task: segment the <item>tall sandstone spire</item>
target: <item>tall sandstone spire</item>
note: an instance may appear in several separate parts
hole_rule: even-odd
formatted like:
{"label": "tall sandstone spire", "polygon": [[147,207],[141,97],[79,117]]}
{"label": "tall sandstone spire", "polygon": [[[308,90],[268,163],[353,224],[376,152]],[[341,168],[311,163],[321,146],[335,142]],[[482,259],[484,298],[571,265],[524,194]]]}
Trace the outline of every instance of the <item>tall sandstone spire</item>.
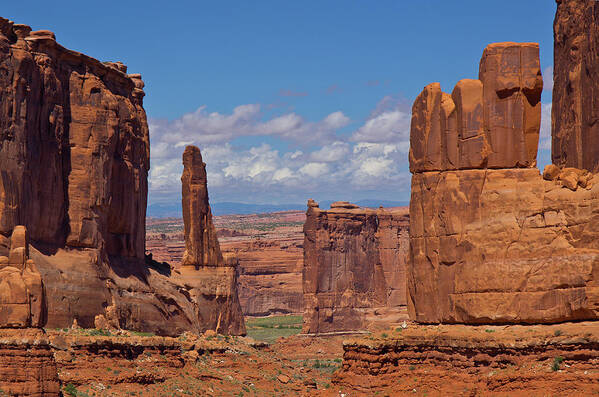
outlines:
{"label": "tall sandstone spire", "polygon": [[196,308],[196,313],[201,329],[210,330],[226,334],[245,334],[245,327],[237,290],[237,258],[231,255],[223,257],[216,234],[208,198],[206,169],[199,149],[194,146],[187,146],[183,155],[184,170],[181,178],[182,184],[182,203],[186,249],[182,261],[181,276],[186,287]]}
{"label": "tall sandstone spire", "polygon": [[208,198],[206,166],[202,159],[200,151],[196,146],[187,146],[183,155],[184,170],[181,178],[182,184],[182,209],[183,213],[186,249],[183,256],[182,265],[218,266],[223,264],[223,257],[218,242],[215,229],[212,220],[212,216]]}

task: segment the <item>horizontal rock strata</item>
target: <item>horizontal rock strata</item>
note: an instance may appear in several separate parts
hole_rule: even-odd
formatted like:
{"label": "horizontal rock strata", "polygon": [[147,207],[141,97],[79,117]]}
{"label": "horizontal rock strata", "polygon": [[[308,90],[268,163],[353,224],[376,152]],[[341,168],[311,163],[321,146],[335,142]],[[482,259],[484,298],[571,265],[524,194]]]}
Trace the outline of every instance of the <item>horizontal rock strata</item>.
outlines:
{"label": "horizontal rock strata", "polygon": [[599,392],[599,378],[594,369],[599,358],[599,334],[596,323],[577,323],[547,326],[476,327],[455,325],[447,326],[410,326],[383,338],[357,339],[344,342],[344,355],[343,368],[332,377],[335,387],[342,390],[352,390],[353,395],[394,394],[398,395],[420,393],[430,395],[477,395],[494,396],[559,395],[570,396],[587,395]]}
{"label": "horizontal rock strata", "polygon": [[56,397],[61,396],[59,379],[53,350],[46,335],[41,329],[0,329],[0,386],[1,394],[11,396],[34,397]]}

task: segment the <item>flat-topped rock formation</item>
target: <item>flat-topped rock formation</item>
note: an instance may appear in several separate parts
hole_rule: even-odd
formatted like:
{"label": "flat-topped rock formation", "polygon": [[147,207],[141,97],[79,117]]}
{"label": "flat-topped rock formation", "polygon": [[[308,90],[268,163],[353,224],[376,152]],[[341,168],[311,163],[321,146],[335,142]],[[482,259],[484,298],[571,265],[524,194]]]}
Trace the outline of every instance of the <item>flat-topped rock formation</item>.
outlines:
{"label": "flat-topped rock formation", "polygon": [[569,0],[558,0],[557,11],[554,23],[554,74],[552,120],[552,159],[554,164],[561,167],[575,167],[595,172],[599,171],[599,104],[599,24],[599,3],[595,1]]}
{"label": "flat-topped rock formation", "polygon": [[223,257],[221,252],[212,218],[211,210],[209,205],[206,170],[199,149],[194,146],[187,146],[183,154],[182,197],[183,216],[185,236],[185,250],[180,271],[185,284],[196,307],[201,326],[206,329],[211,329],[221,333],[240,334],[245,334],[245,325],[237,292],[237,271],[238,261],[236,257],[230,254]]}
{"label": "flat-topped rock formation", "polygon": [[303,280],[304,302],[304,333],[317,333],[364,330],[367,326],[368,318],[387,308],[396,309],[405,304],[405,259],[407,251],[407,230],[408,218],[405,210],[397,210],[393,211],[365,209],[346,202],[333,203],[330,210],[321,210],[313,200],[309,200],[306,221],[304,228],[304,257]]}
{"label": "flat-topped rock formation", "polygon": [[[428,166],[430,155],[418,149],[423,143],[435,146],[434,131],[454,131],[444,127],[447,113],[434,100],[441,96],[438,84],[427,86],[415,102],[410,141],[417,146],[411,151],[412,191],[410,207],[410,257],[408,263],[408,307],[412,320],[428,323],[547,323],[598,318],[599,310],[599,280],[596,275],[599,256],[598,232],[594,209],[599,203],[599,179],[585,170],[548,165],[543,176],[534,168],[540,122],[537,106],[542,85],[536,44],[501,43],[491,45],[485,50],[480,69],[480,80],[460,81],[452,97],[458,110],[461,102],[475,100],[476,106],[467,106],[470,113],[457,116],[474,124],[458,131],[458,151],[448,145],[443,153],[457,153],[457,163],[447,160],[435,168]],[[484,150],[462,151],[462,142],[470,143],[479,136]],[[470,86],[467,95],[454,95],[463,86]],[[483,157],[473,162],[470,153],[482,153]],[[476,130],[478,135],[467,132]]]}
{"label": "flat-topped rock formation", "polygon": [[24,254],[14,250],[7,241],[20,226],[26,227],[29,236],[28,257],[39,271],[45,292],[45,326],[51,328],[67,328],[75,321],[87,329],[97,325],[174,335],[187,331],[202,332],[210,323],[198,317],[199,306],[186,291],[182,277],[171,269],[145,258],[145,223],[149,162],[149,131],[143,104],[143,83],[139,74],[127,74],[127,67],[119,62],[102,62],[59,45],[54,34],[48,31],[34,31],[29,27],[0,18],[0,100],[0,257],[8,257],[9,268],[3,266],[7,259],[0,259],[4,283],[10,283],[10,290],[15,292],[8,299],[4,288],[1,301],[12,300],[22,306],[13,306],[11,316],[19,320],[14,324],[22,324],[26,309],[22,301],[35,287],[27,285],[29,262],[15,273],[12,258]]}

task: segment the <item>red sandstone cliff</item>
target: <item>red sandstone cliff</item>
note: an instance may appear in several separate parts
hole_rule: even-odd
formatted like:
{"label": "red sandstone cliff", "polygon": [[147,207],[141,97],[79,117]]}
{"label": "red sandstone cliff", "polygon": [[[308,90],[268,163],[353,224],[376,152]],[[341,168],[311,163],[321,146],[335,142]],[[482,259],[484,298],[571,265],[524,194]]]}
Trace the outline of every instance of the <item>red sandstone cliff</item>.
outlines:
{"label": "red sandstone cliff", "polygon": [[[427,86],[414,104],[411,134],[412,193],[410,207],[410,254],[408,264],[408,308],[412,319],[422,322],[474,323],[546,323],[572,320],[597,319],[599,312],[599,280],[596,276],[599,250],[596,238],[599,232],[594,211],[599,195],[598,178],[585,171],[548,165],[544,177],[534,168],[540,122],[538,106],[542,87],[537,46],[532,44],[499,43],[488,46],[481,59],[480,80],[459,81],[450,100],[437,83]],[[452,137],[451,121],[453,106],[454,102],[458,118],[466,121],[457,127],[457,139],[447,139],[448,144],[438,152],[424,151],[419,147],[436,147],[436,131],[444,131]],[[472,139],[481,139],[484,150],[468,150]],[[443,97],[449,104],[439,107],[437,97]],[[442,160],[454,156],[456,163]],[[435,168],[426,165],[432,163],[442,165]],[[568,151],[568,159],[576,152]],[[454,95],[460,89],[463,95]]]}
{"label": "red sandstone cliff", "polygon": [[43,278],[47,308],[45,327],[69,327],[75,319],[83,327],[93,327],[97,324],[172,335],[187,331],[204,331],[208,323],[198,317],[198,304],[191,299],[179,274],[145,259],[145,219],[149,162],[149,132],[143,105],[143,83],[140,75],[127,74],[127,67],[119,63],[104,63],[60,46],[51,31],[32,32],[31,28],[0,18],[0,124],[0,256],[9,256],[8,238],[18,225],[26,226],[30,239],[29,254]]}
{"label": "red sandstone cliff", "polygon": [[554,23],[554,75],[552,121],[552,162],[561,167],[576,167],[595,172],[599,171],[599,78],[599,3],[595,1],[567,0],[557,0],[558,5]]}
{"label": "red sandstone cliff", "polygon": [[367,315],[377,309],[405,305],[405,257],[407,249],[406,239],[407,217],[404,211],[391,211],[363,209],[351,204],[343,202],[334,203],[329,210],[321,210],[311,199],[308,203],[307,217],[305,225],[303,284],[304,298],[304,318],[303,333],[310,333],[361,330],[365,328]]}

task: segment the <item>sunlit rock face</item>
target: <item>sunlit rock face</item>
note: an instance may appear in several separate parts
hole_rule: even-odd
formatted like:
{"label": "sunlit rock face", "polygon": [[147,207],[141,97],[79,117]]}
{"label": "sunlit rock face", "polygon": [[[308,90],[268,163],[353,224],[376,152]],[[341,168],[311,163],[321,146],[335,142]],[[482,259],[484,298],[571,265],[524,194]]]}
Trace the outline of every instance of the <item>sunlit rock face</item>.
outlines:
{"label": "sunlit rock face", "polygon": [[182,197],[183,216],[185,236],[185,250],[180,271],[186,287],[196,307],[197,316],[202,327],[206,329],[211,329],[221,333],[234,334],[245,334],[245,325],[238,297],[237,286],[237,272],[238,262],[236,257],[231,254],[224,257],[221,252],[212,218],[208,197],[206,167],[202,159],[200,151],[196,146],[187,146],[183,154]]}
{"label": "sunlit rock face", "polygon": [[540,123],[540,96],[542,85],[536,44],[499,43],[488,46],[481,59],[479,80],[464,80],[458,83],[451,96],[442,93],[438,84],[428,85],[415,101],[411,130],[411,154],[412,188],[410,208],[410,252],[407,269],[409,314],[414,320],[427,323],[546,323],[597,318],[599,307],[599,251],[596,207],[599,203],[598,178],[582,169],[548,166],[543,177],[535,167]]}
{"label": "sunlit rock face", "polygon": [[377,312],[396,309],[406,304],[405,285],[405,260],[407,252],[407,234],[408,218],[405,210],[364,209],[347,202],[333,203],[330,210],[323,210],[311,199],[308,203],[307,217],[304,227],[304,266],[303,270],[304,316],[303,333],[319,333],[362,330],[367,329],[369,320]]}

